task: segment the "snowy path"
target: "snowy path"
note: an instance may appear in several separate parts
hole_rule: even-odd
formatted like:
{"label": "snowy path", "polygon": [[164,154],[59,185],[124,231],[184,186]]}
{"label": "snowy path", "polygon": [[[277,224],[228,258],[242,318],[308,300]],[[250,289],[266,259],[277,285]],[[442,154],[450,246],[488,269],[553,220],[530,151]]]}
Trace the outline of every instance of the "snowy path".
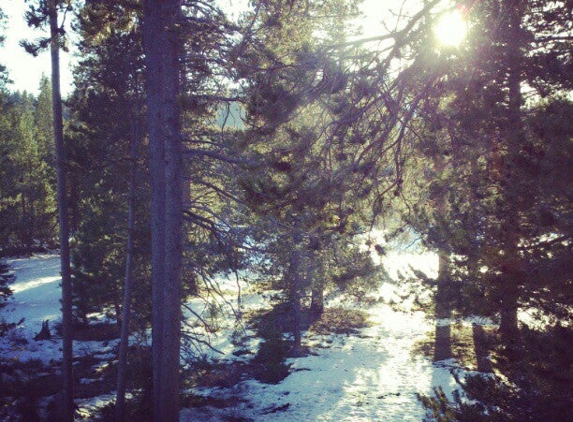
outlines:
{"label": "snowy path", "polygon": [[319,342],[329,347],[313,349],[320,355],[291,360],[294,372],[277,385],[263,384],[253,380],[246,381],[229,390],[207,389],[202,391],[202,395],[220,397],[239,397],[249,400],[233,409],[217,409],[209,407],[183,410],[181,421],[200,420],[206,422],[220,421],[230,417],[245,417],[257,421],[291,422],[296,421],[346,421],[350,422],[383,421],[392,422],[421,421],[425,412],[416,397],[417,393],[430,394],[433,386],[441,385],[447,393],[453,388],[454,381],[447,369],[434,367],[429,358],[411,354],[414,343],[425,336],[434,327],[424,317],[422,313],[403,313],[394,311],[385,305],[371,313],[372,327],[362,330],[359,336],[334,335],[329,337],[319,336],[307,338],[308,343]]}
{"label": "snowy path", "polygon": [[[226,420],[243,420],[281,422],[341,421],[356,422],[377,421],[396,422],[421,421],[425,412],[415,395],[431,393],[433,386],[441,385],[447,393],[453,388],[454,382],[447,369],[433,366],[430,358],[412,353],[414,345],[434,329],[433,321],[426,319],[422,312],[398,312],[381,303],[369,310],[371,326],[360,331],[360,335],[310,335],[304,340],[317,355],[289,360],[294,372],[277,385],[264,384],[254,380],[246,380],[229,389],[204,389],[193,392],[206,396],[238,399],[233,407],[218,409],[208,406],[182,410],[181,422],[193,421],[212,422]],[[59,257],[52,255],[44,255],[26,259],[16,259],[9,261],[18,278],[12,287],[15,293],[12,301],[3,311],[5,318],[11,321],[27,318],[20,331],[29,339],[40,330],[42,320],[58,321],[60,317]],[[41,342],[30,341],[26,348],[15,353],[21,359],[40,358],[45,361],[59,358],[59,342]],[[94,343],[86,353],[104,352]],[[109,398],[100,397],[98,401],[106,402]]]}

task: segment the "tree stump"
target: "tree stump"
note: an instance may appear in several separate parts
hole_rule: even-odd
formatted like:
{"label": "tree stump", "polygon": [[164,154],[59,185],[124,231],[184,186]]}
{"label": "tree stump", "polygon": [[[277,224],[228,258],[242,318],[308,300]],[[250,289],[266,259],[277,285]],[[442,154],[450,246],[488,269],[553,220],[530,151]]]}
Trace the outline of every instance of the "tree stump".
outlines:
{"label": "tree stump", "polygon": [[42,326],[41,330],[34,338],[34,340],[38,341],[39,340],[47,340],[52,338],[51,333],[49,327],[49,320],[46,320],[42,322]]}

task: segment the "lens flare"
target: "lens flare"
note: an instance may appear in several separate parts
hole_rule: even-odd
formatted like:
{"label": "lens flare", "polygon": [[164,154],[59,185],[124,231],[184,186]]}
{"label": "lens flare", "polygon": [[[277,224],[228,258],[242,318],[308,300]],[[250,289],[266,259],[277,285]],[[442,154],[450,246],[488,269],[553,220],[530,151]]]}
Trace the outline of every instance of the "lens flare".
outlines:
{"label": "lens flare", "polygon": [[462,13],[457,9],[443,14],[437,21],[434,27],[434,34],[438,43],[445,46],[456,47],[460,45],[466,37],[467,31],[467,23]]}

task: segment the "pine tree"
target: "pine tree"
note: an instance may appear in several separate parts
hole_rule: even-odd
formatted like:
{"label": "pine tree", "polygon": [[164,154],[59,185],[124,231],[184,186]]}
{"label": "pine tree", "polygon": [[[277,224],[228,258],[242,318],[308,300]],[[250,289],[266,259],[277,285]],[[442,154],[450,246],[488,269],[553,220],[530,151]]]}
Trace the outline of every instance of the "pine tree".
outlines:
{"label": "pine tree", "polygon": [[[14,195],[12,185],[15,176],[16,170],[13,164],[13,160],[8,159],[13,147],[9,114],[11,106],[6,85],[8,78],[8,74],[4,65],[0,63],[0,247],[2,250],[7,246],[10,235],[11,235],[10,224],[13,219]],[[5,15],[0,7],[0,22],[4,23]],[[0,46],[4,41],[4,36],[0,33]]]}
{"label": "pine tree", "polygon": [[[290,304],[294,343],[292,353],[299,354],[303,313],[302,298],[309,289],[312,293],[311,307],[317,317],[322,311],[325,286],[346,287],[364,274],[363,268],[373,269],[371,263],[354,248],[354,237],[364,231],[372,216],[367,204],[385,183],[380,177],[377,191],[374,181],[384,162],[385,154],[378,155],[379,165],[371,161],[369,139],[360,136],[365,126],[374,127],[373,115],[358,108],[375,92],[367,92],[365,69],[350,71],[351,66],[361,67],[360,59],[347,59],[332,46],[344,41],[346,24],[356,12],[355,2],[316,2],[306,5],[277,2],[257,3],[260,29],[251,45],[245,46],[244,63],[238,63],[239,70],[245,69],[248,100],[246,114],[249,130],[244,152],[260,165],[247,167],[240,180],[247,202],[253,211],[260,231],[255,236],[258,242],[265,244],[272,263],[268,271],[280,277],[277,283],[285,292]],[[347,254],[359,258],[352,261],[343,259]],[[316,35],[318,27],[322,35]]]}
{"label": "pine tree", "polygon": [[[6,118],[7,98],[6,86],[7,74],[5,67],[0,64],[0,145],[2,145],[0,151],[0,186],[0,216],[0,220],[5,221],[5,197],[5,183],[6,169],[11,160],[4,161],[8,154],[4,150],[7,143],[8,121]],[[6,301],[10,298],[13,292],[8,285],[14,281],[14,276],[10,272],[9,266],[2,260],[3,256],[3,250],[5,245],[6,239],[5,229],[2,224],[0,227],[0,310],[6,305]],[[0,316],[0,337],[4,336],[10,326]],[[0,7],[0,23],[3,23],[5,17]],[[0,34],[0,46],[4,41],[3,34]]]}
{"label": "pine tree", "polygon": [[49,164],[45,160],[34,117],[36,107],[34,98],[25,92],[6,95],[4,109],[3,131],[5,140],[3,144],[4,160],[3,191],[4,213],[3,228],[5,239],[3,245],[12,249],[12,251],[30,252],[34,250],[37,240],[40,244],[52,242],[55,235],[55,199],[48,177],[50,170]]}
{"label": "pine tree", "polygon": [[[557,43],[552,46],[566,57],[567,52],[559,38],[552,40],[549,27],[558,32],[568,8],[558,6],[551,12],[536,2],[504,3],[502,11],[500,2],[483,2],[469,14],[481,23],[474,26],[467,42],[467,50],[448,58],[448,75],[442,78],[424,109],[425,129],[419,148],[434,161],[433,182],[426,196],[433,216],[420,222],[429,225],[428,242],[460,257],[460,265],[475,279],[474,286],[488,296],[489,307],[503,312],[503,328],[509,339],[515,334],[517,302],[528,302],[527,294],[529,258],[521,245],[533,243],[542,248],[539,236],[547,235],[546,229],[537,225],[543,193],[538,184],[540,167],[551,166],[544,156],[552,147],[546,137],[543,148],[538,134],[532,131],[530,116],[545,103],[562,103],[559,99],[560,93],[568,84],[565,63],[561,64],[561,83],[553,71],[555,51],[534,48],[546,42]],[[536,24],[541,30],[524,25],[540,13],[550,16],[552,20]],[[522,93],[523,86],[538,86],[527,104]],[[441,211],[434,205],[443,201],[447,204]],[[540,102],[539,94],[554,97]],[[546,59],[547,67],[544,72],[539,64]],[[486,273],[477,271],[481,267]]]}
{"label": "pine tree", "polygon": [[[4,64],[0,62],[0,91],[4,92],[6,89],[8,83],[10,82],[7,70]],[[6,16],[1,8],[0,9],[0,23],[4,23]],[[0,33],[0,45],[4,44],[5,37],[3,33]]]}
{"label": "pine tree", "polygon": [[[71,180],[73,188],[77,229],[73,249],[74,275],[74,299],[81,320],[90,312],[107,308],[112,310],[119,323],[122,317],[122,281],[125,265],[126,224],[128,212],[127,204],[130,167],[130,147],[136,127],[143,128],[145,123],[143,116],[143,67],[141,37],[136,25],[122,22],[116,26],[111,25],[108,18],[113,12],[136,19],[136,11],[116,5],[93,4],[85,7],[81,13],[81,30],[84,37],[80,46],[82,57],[77,70],[76,88],[69,101],[71,113],[70,136],[74,141],[69,151],[70,160],[76,171]],[[144,298],[149,296],[148,261],[149,236],[143,224],[137,230],[134,244],[138,277],[141,290],[136,296]],[[137,182],[139,186],[135,200],[136,213],[142,221],[149,216],[149,189],[144,160],[143,147],[138,140],[138,163]],[[148,319],[149,304],[144,301],[140,304],[142,327]],[[138,137],[145,136],[142,128]]]}
{"label": "pine tree", "polygon": [[[79,229],[75,236],[74,254],[75,298],[81,314],[110,305],[119,319],[126,308],[120,306],[121,281],[125,252],[125,223],[128,212],[126,208],[128,161],[117,157],[129,156],[127,148],[135,127],[140,127],[140,136],[144,138],[146,125],[140,94],[143,90],[142,77],[144,72],[140,25],[141,10],[137,4],[124,5],[103,3],[92,3],[82,10],[82,58],[76,81],[77,89],[70,102],[74,121],[73,128],[74,146],[70,151],[74,165],[78,168],[77,181],[80,208]],[[224,51],[222,46],[229,44],[222,31],[228,28],[223,16],[215,10],[199,4],[190,4],[181,23],[181,40],[186,46],[181,63],[185,68],[186,83],[179,99],[182,110],[181,121],[184,129],[185,155],[191,158],[185,162],[185,187],[184,192],[185,214],[189,221],[185,229],[185,279],[189,281],[182,288],[187,295],[196,291],[198,282],[205,277],[207,287],[212,273],[232,267],[236,261],[227,254],[232,236],[224,229],[232,219],[229,204],[233,197],[230,186],[233,175],[230,169],[232,142],[221,135],[221,128],[210,124],[212,111],[218,108],[211,101],[220,102],[224,91],[212,83],[213,70],[227,72],[220,57]],[[134,268],[137,281],[133,322],[144,330],[149,322],[149,258],[148,254],[149,234],[145,232],[146,224],[138,224],[150,218],[148,201],[150,177],[147,156],[143,151],[139,151],[137,190],[135,200],[137,220],[134,242]],[[205,25],[205,16],[212,20],[213,24]],[[125,115],[132,115],[134,120],[124,119]]]}
{"label": "pine tree", "polygon": [[[2,256],[2,260],[0,260],[0,310],[6,306],[6,302],[9,300],[13,293],[9,286],[15,279],[15,275],[11,274],[9,265],[4,262]],[[0,338],[4,336],[15,324],[11,323],[7,323],[0,314]]]}
{"label": "pine tree", "polygon": [[26,16],[29,26],[37,28],[45,24],[49,24],[49,37],[41,39],[36,43],[23,42],[22,45],[32,54],[49,47],[51,56],[51,70],[53,119],[56,165],[58,216],[59,224],[62,285],[62,319],[63,341],[63,360],[62,367],[63,385],[61,409],[61,421],[73,421],[75,408],[74,402],[73,383],[72,300],[72,288],[70,263],[68,201],[66,189],[66,165],[64,141],[62,103],[60,85],[60,63],[59,56],[63,39],[62,34],[65,32],[58,22],[58,14],[62,9],[67,12],[71,9],[71,1],[41,0],[35,5],[31,4]]}
{"label": "pine tree", "polygon": [[181,48],[181,35],[177,27],[181,22],[181,4],[172,0],[160,3],[144,0],[142,29],[146,68],[147,109],[150,156],[150,172],[152,180],[152,203],[151,216],[152,238],[152,289],[153,315],[152,319],[153,341],[153,389],[155,421],[175,422],[179,420],[179,385],[181,290],[182,224],[182,172],[181,117],[178,103]]}
{"label": "pine tree", "polygon": [[41,158],[41,165],[38,166],[36,171],[39,179],[43,181],[43,185],[42,189],[45,193],[44,203],[41,208],[42,212],[38,217],[38,227],[45,230],[37,236],[44,242],[53,243],[57,236],[56,231],[57,222],[56,197],[57,184],[54,145],[52,90],[50,79],[43,74],[40,81],[39,92],[34,113],[35,131],[36,142],[38,146],[38,152]]}
{"label": "pine tree", "polygon": [[[444,77],[436,94],[440,107],[428,107],[424,120],[428,131],[420,143],[436,162],[444,159],[448,164],[442,175],[435,172],[434,190],[428,196],[435,201],[446,201],[447,208],[426,220],[434,226],[427,233],[430,242],[458,255],[453,264],[459,271],[455,276],[463,289],[473,285],[473,294],[462,291],[473,310],[483,308],[499,313],[502,357],[495,366],[504,376],[493,379],[470,376],[462,385],[465,398],[449,403],[439,393],[424,405],[435,414],[427,420],[559,420],[572,399],[562,391],[567,380],[556,374],[571,364],[562,358],[571,352],[562,342],[572,334],[562,324],[570,319],[571,298],[564,294],[571,286],[571,267],[566,256],[571,254],[571,208],[571,195],[569,175],[565,175],[563,166],[571,163],[571,125],[565,117],[572,107],[565,94],[570,89],[571,25],[571,5],[531,1],[492,1],[475,3],[469,17],[476,20],[464,51],[449,57],[451,73]],[[539,315],[538,328],[531,330],[518,321],[519,306]]]}

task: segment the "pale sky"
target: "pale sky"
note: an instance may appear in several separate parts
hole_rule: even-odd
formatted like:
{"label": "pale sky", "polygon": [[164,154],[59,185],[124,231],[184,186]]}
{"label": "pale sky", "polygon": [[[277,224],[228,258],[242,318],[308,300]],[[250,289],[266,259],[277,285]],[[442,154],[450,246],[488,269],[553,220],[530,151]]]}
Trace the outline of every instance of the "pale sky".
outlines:
{"label": "pale sky", "polygon": [[[15,83],[9,86],[11,90],[27,91],[34,94],[38,94],[39,84],[42,73],[49,77],[51,76],[50,54],[48,50],[35,57],[27,53],[19,45],[20,39],[35,39],[46,35],[42,31],[29,28],[24,21],[24,14],[27,9],[27,5],[24,0],[0,0],[0,6],[8,18],[7,27],[2,31],[6,38],[4,47],[0,48],[0,62],[7,67],[10,79]],[[71,90],[72,72],[70,65],[72,58],[70,54],[61,52],[60,56],[61,64],[61,82],[62,94],[65,98]]]}
{"label": "pale sky", "polygon": [[[13,90],[26,91],[37,94],[42,73],[49,77],[51,76],[50,60],[49,51],[41,53],[38,57],[34,57],[25,52],[23,48],[19,46],[19,41],[24,38],[33,39],[46,35],[41,31],[27,27],[23,17],[27,7],[25,0],[0,0],[0,6],[8,18],[7,27],[3,32],[6,37],[4,47],[0,48],[0,62],[8,68],[10,78],[14,83],[9,87]],[[382,35],[384,30],[381,20],[390,18],[389,9],[397,11],[404,0],[364,0],[363,10],[366,16],[362,24],[365,31],[364,36]],[[73,54],[61,52],[61,80],[62,93],[65,98],[72,91],[72,70],[74,59]],[[244,10],[247,0],[218,0],[222,7],[236,16],[236,10]],[[406,0],[405,4],[419,3],[419,0]]]}

